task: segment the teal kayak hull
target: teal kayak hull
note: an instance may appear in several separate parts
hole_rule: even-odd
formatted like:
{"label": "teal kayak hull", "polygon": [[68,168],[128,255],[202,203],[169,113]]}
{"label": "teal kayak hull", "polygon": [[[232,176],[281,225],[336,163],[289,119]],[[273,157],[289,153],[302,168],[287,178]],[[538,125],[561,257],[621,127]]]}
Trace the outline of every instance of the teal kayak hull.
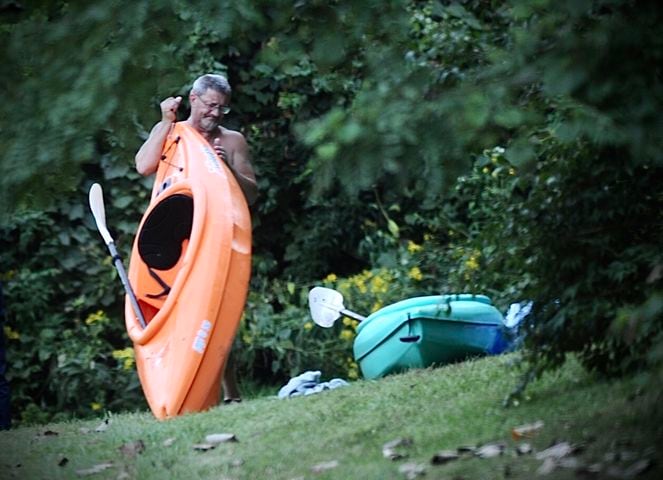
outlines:
{"label": "teal kayak hull", "polygon": [[490,299],[483,295],[456,294],[418,297],[398,302],[375,312],[359,324],[353,348],[354,356],[365,378],[372,379],[414,368],[422,368],[455,362],[471,357],[495,353],[504,324],[504,317],[491,303]]}

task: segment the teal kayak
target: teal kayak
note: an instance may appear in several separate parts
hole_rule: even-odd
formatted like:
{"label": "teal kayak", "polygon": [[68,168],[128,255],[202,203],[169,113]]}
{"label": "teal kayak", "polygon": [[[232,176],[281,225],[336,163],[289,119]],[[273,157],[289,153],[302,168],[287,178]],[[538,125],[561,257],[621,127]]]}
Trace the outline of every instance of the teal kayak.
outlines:
{"label": "teal kayak", "polygon": [[414,368],[420,368],[451,363],[470,357],[498,353],[502,331],[504,327],[504,318],[486,295],[454,294],[411,298],[388,306],[376,311],[359,324],[353,347],[354,356],[365,378],[372,379]]}

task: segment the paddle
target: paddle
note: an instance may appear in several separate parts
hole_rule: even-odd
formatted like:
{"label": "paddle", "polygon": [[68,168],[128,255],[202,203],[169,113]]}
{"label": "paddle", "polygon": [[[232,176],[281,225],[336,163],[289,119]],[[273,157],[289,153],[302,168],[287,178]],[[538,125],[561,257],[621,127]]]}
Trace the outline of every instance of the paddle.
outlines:
{"label": "paddle", "polygon": [[360,322],[366,319],[366,317],[345,309],[343,302],[343,297],[341,293],[333,289],[322,287],[314,287],[309,293],[309,308],[314,322],[318,325],[327,328],[331,327],[340,316],[345,316],[351,318]]}
{"label": "paddle", "polygon": [[134,311],[142,327],[146,327],[144,316],[129,282],[128,278],[120,257],[115,246],[114,241],[106,226],[105,211],[102,188],[98,183],[94,183],[91,187],[89,193],[89,204],[96,223],[97,228],[107,246],[124,287],[126,293],[129,297]]}

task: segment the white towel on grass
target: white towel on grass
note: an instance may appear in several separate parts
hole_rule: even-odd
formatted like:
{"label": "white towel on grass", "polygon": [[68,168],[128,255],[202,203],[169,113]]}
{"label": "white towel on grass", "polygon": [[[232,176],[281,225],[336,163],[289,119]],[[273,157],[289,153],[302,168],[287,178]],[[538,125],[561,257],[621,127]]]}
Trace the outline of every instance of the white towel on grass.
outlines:
{"label": "white towel on grass", "polygon": [[329,390],[344,386],[349,385],[347,381],[337,378],[331,380],[327,382],[320,382],[321,371],[307,371],[295,377],[291,378],[289,382],[278,391],[278,398],[286,398],[295,396],[308,395],[318,393],[324,390]]}

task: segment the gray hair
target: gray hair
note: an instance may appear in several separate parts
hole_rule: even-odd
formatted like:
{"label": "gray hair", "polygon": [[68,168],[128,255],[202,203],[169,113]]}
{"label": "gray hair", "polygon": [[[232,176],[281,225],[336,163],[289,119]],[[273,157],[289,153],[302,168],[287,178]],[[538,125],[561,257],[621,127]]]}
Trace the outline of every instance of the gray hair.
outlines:
{"label": "gray hair", "polygon": [[194,94],[199,96],[204,94],[208,89],[212,89],[229,97],[232,91],[229,82],[223,75],[217,74],[205,74],[196,79],[193,84],[191,92]]}

